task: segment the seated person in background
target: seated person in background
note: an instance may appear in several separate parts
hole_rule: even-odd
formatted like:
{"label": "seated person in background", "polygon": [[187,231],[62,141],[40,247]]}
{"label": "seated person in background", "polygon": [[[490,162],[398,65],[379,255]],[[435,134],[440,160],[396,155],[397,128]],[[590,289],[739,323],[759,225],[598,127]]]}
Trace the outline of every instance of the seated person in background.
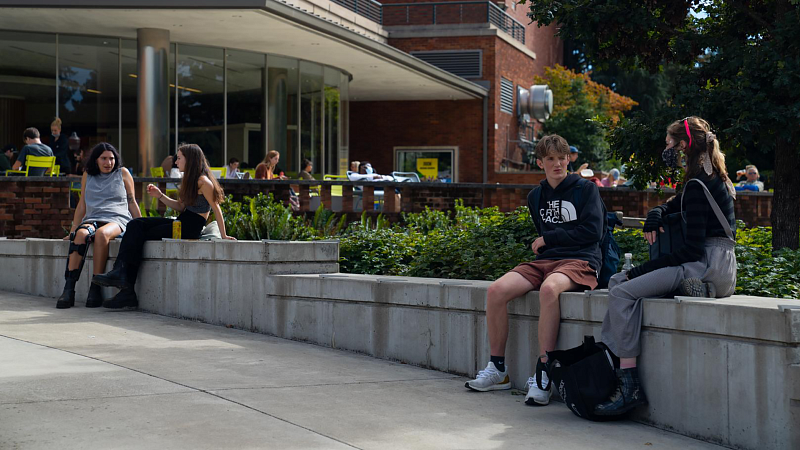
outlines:
{"label": "seated person in background", "polygon": [[80,149],[80,153],[76,159],[76,163],[73,164],[71,173],[67,176],[74,177],[81,177],[85,171],[89,157],[89,151],[85,149]]}
{"label": "seated person in background", "polygon": [[302,161],[302,169],[299,173],[299,179],[306,180],[315,180],[311,173],[313,169],[313,164],[309,159],[305,158]]}
{"label": "seated person in background", "polygon": [[620,177],[620,171],[614,167],[609,173],[609,175],[602,180],[602,186],[607,187],[616,187],[618,181]]}
{"label": "seated person in background", "polygon": [[360,161],[355,161],[355,160],[350,162],[350,171],[358,173],[359,172],[359,168],[361,164]]}
{"label": "seated person in background", "polygon": [[225,178],[228,179],[239,179],[239,172],[238,168],[240,163],[238,159],[233,157],[229,160]]}
{"label": "seated person in background", "polygon": [[255,172],[255,179],[260,179],[271,180],[278,179],[285,180],[289,178],[274,173],[280,158],[280,153],[274,150],[268,152],[263,161],[257,165]]}
{"label": "seated person in background", "polygon": [[173,155],[169,155],[162,161],[161,166],[165,175],[165,177],[169,177],[170,172],[173,167],[177,167],[175,164],[175,156]]}
{"label": "seated person in background", "polygon": [[[32,127],[25,130],[23,134],[24,137],[25,145],[18,156],[17,160],[11,168],[18,171],[24,164],[27,156],[54,156],[51,148],[41,142],[39,131],[35,128]],[[35,167],[28,171],[28,176],[43,176],[48,169]]]}
{"label": "seated person in background", "polygon": [[601,187],[603,186],[601,181],[594,173],[591,169],[582,169],[579,173],[581,177],[595,184],[596,186]]}
{"label": "seated person in background", "polygon": [[360,180],[377,181],[392,181],[395,179],[389,175],[381,175],[375,172],[370,162],[365,161],[360,164],[359,168],[360,170],[359,174],[350,175],[352,181]]}
{"label": "seated person in background", "polygon": [[[134,195],[134,181],[128,170],[123,167],[121,158],[117,150],[109,143],[100,143],[93,148],[84,174],[81,181],[81,196],[76,208],[70,233],[64,239],[70,241],[68,260],[63,293],[57,300],[56,307],[62,309],[74,306],[75,286],[80,277],[83,263],[87,250],[87,239],[94,236],[93,265],[93,274],[102,274],[105,270],[108,254],[109,243],[125,231],[128,223],[133,219],[142,216]],[[100,285],[91,283],[85,306],[91,308],[103,306],[103,299]]]}
{"label": "seated person in background", "polygon": [[567,169],[569,173],[578,173],[583,170],[588,168],[588,163],[585,163],[576,168],[576,162],[581,152],[574,146],[570,146],[569,163]]}
{"label": "seated person in background", "polygon": [[[759,173],[757,168],[753,165],[747,165],[745,171],[746,179],[739,182],[736,186],[736,191],[746,190],[757,191],[764,191],[764,186],[763,182],[759,181]],[[737,171],[737,175],[740,174],[741,171]]]}
{"label": "seated person in background", "polygon": [[4,146],[0,155],[0,171],[4,171],[12,169],[12,161],[14,157],[15,148],[13,144],[11,144]]}

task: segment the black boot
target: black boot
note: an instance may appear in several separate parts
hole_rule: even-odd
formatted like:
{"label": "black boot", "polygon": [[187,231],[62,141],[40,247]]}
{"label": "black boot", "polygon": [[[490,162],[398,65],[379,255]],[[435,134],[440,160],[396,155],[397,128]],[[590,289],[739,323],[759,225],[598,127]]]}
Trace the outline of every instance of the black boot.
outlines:
{"label": "black boot", "polygon": [[60,309],[65,309],[74,306],[75,296],[75,286],[80,276],[80,270],[76,269],[77,270],[67,271],[65,277],[65,284],[64,289],[61,295],[57,300],[56,308]]}
{"label": "black boot", "polygon": [[128,279],[127,272],[128,268],[126,262],[117,259],[111,271],[105,274],[98,274],[93,276],[92,283],[104,287],[115,287],[121,289],[128,287],[131,287]]}
{"label": "black boot", "polygon": [[138,300],[135,292],[132,287],[127,287],[120,290],[120,292],[113,298],[103,302],[103,307],[107,308],[116,309],[131,307],[135,308],[138,307]]}
{"label": "black boot", "polygon": [[102,306],[104,301],[102,295],[101,286],[91,282],[88,295],[85,306],[88,308],[96,308]]}
{"label": "black boot", "polygon": [[647,404],[646,397],[641,385],[638,373],[638,369],[636,367],[627,369],[617,369],[618,385],[616,390],[609,400],[596,406],[594,412],[596,415],[609,416],[615,416],[624,414],[633,409],[639,406]]}

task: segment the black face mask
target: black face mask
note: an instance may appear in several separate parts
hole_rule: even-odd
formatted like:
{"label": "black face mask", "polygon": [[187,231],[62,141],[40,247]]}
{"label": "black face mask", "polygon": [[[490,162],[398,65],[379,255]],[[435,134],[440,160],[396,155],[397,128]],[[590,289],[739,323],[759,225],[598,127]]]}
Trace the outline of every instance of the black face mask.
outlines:
{"label": "black face mask", "polygon": [[673,169],[677,169],[681,167],[680,154],[679,150],[674,146],[664,149],[662,153],[662,159],[668,167]]}

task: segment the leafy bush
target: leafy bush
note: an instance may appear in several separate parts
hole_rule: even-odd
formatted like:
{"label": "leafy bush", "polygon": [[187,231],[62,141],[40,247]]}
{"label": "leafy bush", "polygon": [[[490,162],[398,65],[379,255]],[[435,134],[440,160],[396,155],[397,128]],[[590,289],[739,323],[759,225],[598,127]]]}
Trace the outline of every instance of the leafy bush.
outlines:
{"label": "leafy bush", "polygon": [[[360,220],[346,226],[345,218],[320,208],[309,221],[292,214],[291,209],[274,200],[271,196],[259,195],[242,203],[227,201],[222,205],[228,233],[240,239],[308,240],[335,237],[340,239],[340,266],[343,273],[488,280],[497,279],[521,262],[535,259],[530,247],[537,235],[527,209],[522,207],[510,213],[502,213],[496,208],[469,208],[458,202],[453,211],[436,211],[427,209],[422,213],[403,213],[403,224],[389,225],[382,215],[373,222],[364,212]],[[738,265],[736,294],[784,298],[800,298],[800,251],[783,249],[773,254],[771,227],[759,227],[748,229],[740,221],[737,233],[736,253]],[[649,261],[648,248],[641,229],[616,229],[614,236],[623,253],[632,253],[634,266]],[[625,261],[621,258],[619,270]]]}

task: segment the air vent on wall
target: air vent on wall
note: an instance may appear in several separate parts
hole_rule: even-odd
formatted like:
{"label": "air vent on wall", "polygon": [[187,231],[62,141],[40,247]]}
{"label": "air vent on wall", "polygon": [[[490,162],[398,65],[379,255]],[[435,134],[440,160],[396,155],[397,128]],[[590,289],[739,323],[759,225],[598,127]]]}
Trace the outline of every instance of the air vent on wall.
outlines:
{"label": "air vent on wall", "polygon": [[481,50],[460,50],[458,51],[435,51],[411,52],[412,55],[422,60],[439,68],[464,78],[480,78],[482,75],[482,54]]}
{"label": "air vent on wall", "polygon": [[514,89],[514,85],[512,81],[506,79],[501,77],[500,90],[500,108],[502,112],[506,113],[513,114]]}

